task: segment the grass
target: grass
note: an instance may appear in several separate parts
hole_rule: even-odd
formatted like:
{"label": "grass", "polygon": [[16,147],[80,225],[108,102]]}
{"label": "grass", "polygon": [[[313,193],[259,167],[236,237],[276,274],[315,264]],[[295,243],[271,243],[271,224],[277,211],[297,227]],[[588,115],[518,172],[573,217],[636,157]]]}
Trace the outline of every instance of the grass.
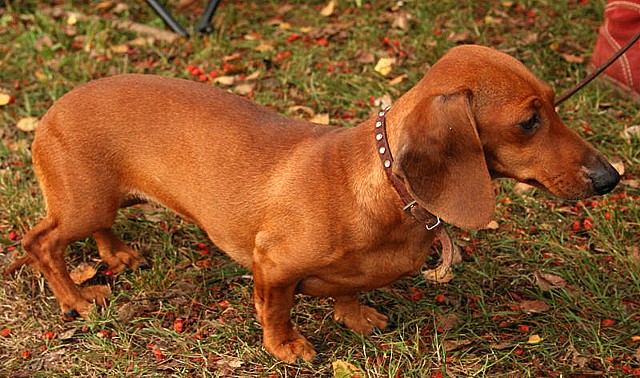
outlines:
{"label": "grass", "polygon": [[[363,300],[392,317],[396,328],[363,339],[332,321],[331,300],[299,296],[292,319],[323,356],[322,363],[287,365],[272,358],[261,346],[261,330],[254,317],[250,274],[209,243],[200,229],[157,207],[123,210],[115,231],[149,258],[154,269],[109,276],[99,274],[115,291],[109,308],[89,319],[61,322],[58,307],[42,277],[25,268],[0,284],[0,376],[263,376],[267,377],[332,376],[332,361],[352,363],[365,377],[520,376],[631,376],[640,366],[640,326],[640,218],[638,181],[640,162],[640,139],[624,140],[619,132],[640,122],[637,104],[617,97],[606,87],[593,83],[558,109],[564,120],[610,158],[622,161],[626,168],[625,181],[609,196],[577,202],[561,201],[540,192],[517,194],[511,181],[496,182],[498,229],[475,232],[453,230],[465,261],[454,268],[455,280],[446,285],[434,285],[419,277],[403,279],[386,288],[363,294]],[[236,77],[230,88],[286,115],[311,117],[294,106],[308,106],[314,114],[328,114],[332,123],[349,128],[368,116],[376,99],[401,96],[449,48],[464,41],[486,45],[511,53],[561,93],[585,75],[585,64],[596,39],[604,4],[597,1],[513,1],[408,1],[398,8],[395,1],[339,1],[330,17],[319,15],[325,1],[254,2],[224,1],[214,19],[215,33],[171,44],[164,42],[141,43],[138,35],[110,28],[110,19],[131,20],[162,28],[162,23],[141,1],[118,11],[94,2],[61,2],[62,8],[96,16],[71,25],[66,18],[53,17],[44,11],[47,6],[34,1],[17,1],[0,8],[0,91],[16,97],[12,103],[0,108],[0,207],[0,267],[5,268],[21,253],[20,237],[43,216],[42,199],[30,166],[29,146],[34,134],[15,127],[23,117],[41,117],[55,100],[80,83],[100,77],[127,72],[151,73],[200,80],[188,71],[189,64],[214,75]],[[70,269],[82,262],[99,264],[94,244],[89,240],[72,244],[67,255]],[[387,79],[373,70],[378,57],[396,56],[398,63]],[[196,24],[199,1],[174,12],[183,25]],[[566,282],[546,291],[535,278],[543,272]],[[391,26],[394,21],[410,15],[406,29]],[[394,85],[389,80],[404,74],[406,79]],[[585,60],[570,64],[562,55]],[[245,79],[258,71],[257,81]]]}

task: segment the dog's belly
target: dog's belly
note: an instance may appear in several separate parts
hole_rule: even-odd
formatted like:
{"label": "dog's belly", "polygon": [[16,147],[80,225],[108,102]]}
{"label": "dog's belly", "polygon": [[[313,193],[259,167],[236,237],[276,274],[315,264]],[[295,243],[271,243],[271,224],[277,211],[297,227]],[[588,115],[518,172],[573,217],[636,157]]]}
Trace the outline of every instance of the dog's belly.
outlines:
{"label": "dog's belly", "polygon": [[358,292],[370,290],[386,286],[405,276],[418,274],[425,263],[430,250],[429,246],[418,248],[414,252],[407,251],[401,252],[395,251],[387,253],[381,252],[358,259],[350,259],[346,262],[329,267],[316,274],[304,278],[298,286],[298,291],[304,294],[322,297],[354,294]]}

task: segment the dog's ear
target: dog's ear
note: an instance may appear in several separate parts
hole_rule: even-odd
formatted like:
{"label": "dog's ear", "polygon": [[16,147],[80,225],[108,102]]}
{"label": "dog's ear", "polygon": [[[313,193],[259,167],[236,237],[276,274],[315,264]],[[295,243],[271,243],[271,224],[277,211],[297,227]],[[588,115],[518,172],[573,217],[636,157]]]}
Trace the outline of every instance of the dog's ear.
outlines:
{"label": "dog's ear", "polygon": [[448,223],[462,228],[473,229],[483,228],[489,223],[494,212],[494,194],[488,169],[473,113],[471,109],[472,93],[466,89],[455,93],[428,97],[411,111],[401,129],[394,173],[400,177],[419,204]]}

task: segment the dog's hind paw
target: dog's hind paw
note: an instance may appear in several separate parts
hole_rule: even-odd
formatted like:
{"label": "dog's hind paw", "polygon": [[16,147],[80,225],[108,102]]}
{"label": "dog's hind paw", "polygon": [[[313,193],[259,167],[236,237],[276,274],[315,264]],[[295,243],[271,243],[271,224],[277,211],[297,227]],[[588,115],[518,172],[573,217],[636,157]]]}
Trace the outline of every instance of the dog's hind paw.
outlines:
{"label": "dog's hind paw", "polygon": [[334,319],[355,332],[365,335],[370,335],[376,328],[382,330],[386,328],[388,320],[388,317],[380,313],[376,310],[368,306],[360,305],[356,308],[351,306],[343,308],[340,306],[336,305],[334,311]]}

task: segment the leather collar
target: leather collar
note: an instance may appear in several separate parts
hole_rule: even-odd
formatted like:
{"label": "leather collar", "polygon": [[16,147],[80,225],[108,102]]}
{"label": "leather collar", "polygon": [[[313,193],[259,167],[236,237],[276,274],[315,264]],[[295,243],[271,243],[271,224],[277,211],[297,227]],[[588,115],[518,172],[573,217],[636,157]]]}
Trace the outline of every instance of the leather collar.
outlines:
{"label": "leather collar", "polygon": [[440,218],[432,214],[422,206],[420,206],[407,189],[403,181],[393,174],[392,167],[394,162],[387,139],[386,130],[386,122],[385,117],[390,108],[390,106],[379,112],[375,124],[374,132],[378,154],[381,161],[387,177],[400,197],[404,205],[403,210],[425,225],[428,230],[432,230],[441,225]]}

